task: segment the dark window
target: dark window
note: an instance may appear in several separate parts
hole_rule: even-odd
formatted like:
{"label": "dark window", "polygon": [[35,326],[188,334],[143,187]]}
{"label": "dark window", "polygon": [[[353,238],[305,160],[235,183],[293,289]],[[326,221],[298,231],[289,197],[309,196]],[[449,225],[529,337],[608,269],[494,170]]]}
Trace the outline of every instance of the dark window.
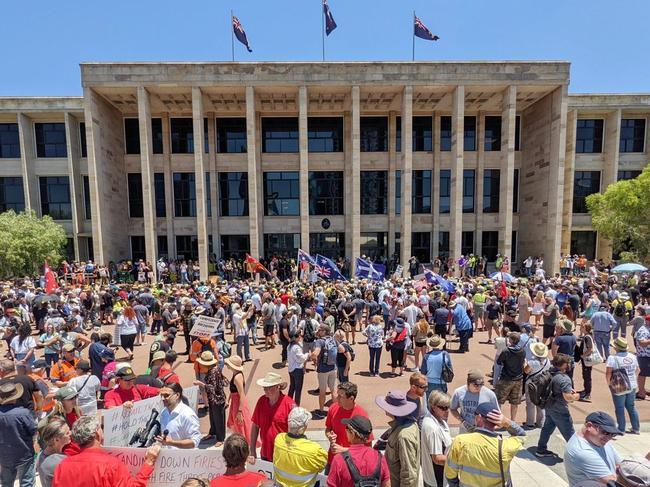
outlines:
{"label": "dark window", "polygon": [[179,260],[198,260],[198,240],[197,236],[193,235],[176,235],[176,255]]}
{"label": "dark window", "polygon": [[128,186],[129,214],[131,218],[143,218],[143,200],[142,177],[141,173],[130,173],[127,176]]}
{"label": "dark window", "polygon": [[[432,117],[422,116],[416,116],[412,118],[412,152],[423,152],[432,151]],[[401,152],[401,117],[397,117],[396,124],[396,151]]]}
{"label": "dark window", "polygon": [[67,238],[66,240],[66,244],[64,248],[64,255],[68,262],[75,262],[74,239],[72,238]]}
{"label": "dark window", "polygon": [[446,231],[439,232],[438,255],[440,258],[444,259],[449,257],[450,247],[450,232]]}
{"label": "dark window", "polygon": [[485,132],[484,151],[501,151],[501,127],[502,123],[501,116],[485,116]]}
{"label": "dark window", "polygon": [[42,215],[49,215],[55,220],[72,220],[72,212],[70,195],[69,178],[66,176],[55,176],[51,177],[39,177],[40,186],[41,208]]}
{"label": "dark window", "polygon": [[378,116],[376,117],[360,117],[360,148],[361,152],[384,152],[388,150],[388,118]]}
{"label": "dark window", "polygon": [[445,169],[440,171],[440,193],[439,197],[440,211],[441,214],[446,214],[450,213],[451,181],[451,170]]}
{"label": "dark window", "polygon": [[396,170],[395,173],[396,178],[395,189],[395,213],[400,215],[401,211],[401,170]]}
{"label": "dark window", "polygon": [[294,258],[297,254],[300,244],[300,233],[287,233],[285,234],[264,234],[264,255],[267,259],[274,256]]}
{"label": "dark window", "polygon": [[464,151],[476,151],[476,116],[464,116]]}
{"label": "dark window", "polygon": [[412,232],[412,255],[416,257],[420,263],[427,263],[431,261],[430,255],[431,255],[431,232]]}
{"label": "dark window", "polygon": [[595,258],[596,252],[597,232],[593,231],[571,231],[570,253],[574,255],[585,255],[588,260],[592,260]]}
{"label": "dark window", "polygon": [[483,213],[499,213],[500,185],[500,170],[496,169],[487,169],[484,171],[483,186]]}
{"label": "dark window", "polygon": [[517,262],[518,252],[517,231],[512,231],[511,250],[511,262]]}
{"label": "dark window", "polygon": [[87,249],[88,257],[89,259],[94,261],[94,249],[93,238],[89,237],[86,239],[87,243]]}
{"label": "dark window", "polygon": [[156,217],[166,217],[166,197],[165,184],[164,173],[155,172],[154,175],[154,189],[155,197],[156,213]]}
{"label": "dark window", "polygon": [[520,116],[516,116],[515,131],[515,151],[520,151],[521,126],[521,118]]}
{"label": "dark window", "polygon": [[124,130],[125,146],[126,154],[140,154],[140,141],[139,120],[136,118],[124,118]]}
{"label": "dark window", "polygon": [[151,118],[152,128],[152,149],[153,154],[162,154],[164,145],[163,146],[162,118]]}
{"label": "dark window", "polygon": [[482,255],[486,257],[489,262],[493,262],[496,260],[496,256],[498,252],[498,231],[482,231]]}
{"label": "dark window", "polygon": [[145,240],[144,236],[130,236],[131,246],[131,257],[133,262],[137,262],[137,261],[146,259]]}
{"label": "dark window", "polygon": [[89,182],[89,176],[84,174],[83,179],[83,187],[84,209],[84,216],[86,220],[91,220],[92,213],[91,212],[91,200]]}
{"label": "dark window", "polygon": [[341,215],[344,211],[344,193],[343,172],[334,171],[336,172],[309,171],[309,209],[310,215]]}
{"label": "dark window", "polygon": [[218,153],[247,153],[247,127],[245,118],[216,118],[217,143]]}
{"label": "dark window", "polygon": [[206,171],[205,176],[205,186],[204,190],[206,195],[206,207],[207,217],[211,217],[212,216],[211,199],[211,182],[210,173]]}
{"label": "dark window", "polygon": [[576,142],[576,153],[602,153],[603,124],[603,119],[577,119]]}
{"label": "dark window", "polygon": [[236,259],[245,259],[246,253],[250,252],[250,235],[221,235],[220,239],[221,243],[221,257],[225,259],[235,258]]}
{"label": "dark window", "polygon": [[194,152],[193,118],[170,118],[171,142],[171,152],[174,154],[189,154]]}
{"label": "dark window", "polygon": [[0,213],[13,209],[17,214],[25,209],[24,192],[22,177],[0,177]]}
{"label": "dark window", "polygon": [[296,216],[300,214],[300,199],[299,176],[299,172],[264,172],[264,182],[265,216]]}
{"label": "dark window", "polygon": [[617,179],[618,181],[623,180],[627,180],[634,179],[640,175],[642,171],[640,170],[619,170],[618,172]]}
{"label": "dark window", "polygon": [[42,158],[63,158],[67,157],[67,153],[65,127],[65,123],[35,123],[35,130],[37,157]]}
{"label": "dark window", "polygon": [[461,254],[467,256],[474,253],[474,231],[463,231],[461,237]]}
{"label": "dark window", "polygon": [[266,117],[262,119],[262,151],[266,153],[294,153],[299,152],[299,123],[297,117]]}
{"label": "dark window", "polygon": [[195,173],[175,172],[173,175],[174,205],[176,217],[196,217],[196,201],[195,178]]}
{"label": "dark window", "polygon": [[310,254],[314,256],[319,254],[332,259],[345,256],[345,233],[341,232],[339,233],[310,233],[310,243],[309,241]]}
{"label": "dark window", "polygon": [[209,136],[208,123],[208,119],[204,117],[204,128],[203,126],[204,132],[204,151],[205,153],[209,153]]}
{"label": "dark window", "polygon": [[463,170],[463,213],[473,213],[475,210],[475,170]]}
{"label": "dark window", "polygon": [[168,240],[167,235],[158,235],[157,238],[157,244],[158,258],[168,258],[169,254],[168,247]]}
{"label": "dark window", "polygon": [[85,122],[80,122],[79,127],[80,149],[82,159],[83,158],[87,157],[87,140]]}
{"label": "dark window", "polygon": [[452,116],[440,116],[440,151],[451,151],[452,133]]}
{"label": "dark window", "polygon": [[20,158],[20,142],[18,123],[0,123],[0,158]]}
{"label": "dark window", "polygon": [[587,213],[586,197],[600,191],[600,171],[575,171],[574,176],[573,213]]}
{"label": "dark window", "polygon": [[219,174],[219,192],[220,216],[248,216],[249,212],[248,199],[248,174],[244,172],[223,172]]}
{"label": "dark window", "polygon": [[414,170],[412,173],[412,214],[424,214],[431,213],[432,170]]}
{"label": "dark window", "polygon": [[513,186],[513,212],[516,213],[518,212],[519,194],[519,169],[514,169]]}
{"label": "dark window", "polygon": [[646,125],[646,119],[621,119],[620,142],[620,152],[624,153],[635,152],[644,152],[644,145]]}
{"label": "dark window", "polygon": [[379,232],[363,233],[360,234],[360,254],[373,259],[377,259],[380,257],[387,257],[387,232]]}
{"label": "dark window", "polygon": [[395,244],[394,248],[395,250],[393,255],[399,260],[401,255],[401,232],[395,232],[394,237],[395,235]]}
{"label": "dark window", "polygon": [[308,120],[308,152],[343,152],[343,117],[310,117]]}
{"label": "dark window", "polygon": [[361,171],[360,176],[361,214],[371,215],[387,214],[388,210],[388,171]]}

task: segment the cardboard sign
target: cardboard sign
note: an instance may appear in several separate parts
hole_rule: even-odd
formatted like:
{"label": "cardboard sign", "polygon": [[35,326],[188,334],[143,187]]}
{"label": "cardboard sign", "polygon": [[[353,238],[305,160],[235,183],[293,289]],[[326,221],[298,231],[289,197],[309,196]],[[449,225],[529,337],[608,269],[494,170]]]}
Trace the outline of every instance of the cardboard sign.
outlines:
{"label": "cardboard sign", "polygon": [[397,265],[395,272],[393,274],[392,279],[398,279],[403,277],[403,273],[404,269],[402,265]]}
{"label": "cardboard sign", "polygon": [[190,335],[198,337],[209,338],[215,336],[218,328],[221,323],[221,319],[201,315],[197,317],[197,318],[190,332]]}

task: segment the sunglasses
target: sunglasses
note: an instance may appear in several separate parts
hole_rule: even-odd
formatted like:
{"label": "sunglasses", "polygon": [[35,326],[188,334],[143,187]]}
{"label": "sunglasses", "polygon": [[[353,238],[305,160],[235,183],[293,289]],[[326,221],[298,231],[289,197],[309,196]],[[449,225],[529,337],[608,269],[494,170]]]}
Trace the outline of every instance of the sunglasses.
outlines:
{"label": "sunglasses", "polygon": [[448,406],[442,406],[436,405],[435,407],[443,411],[447,411],[451,408]]}
{"label": "sunglasses", "polygon": [[603,436],[605,437],[612,438],[617,435],[615,434],[617,433],[612,433],[604,431],[601,427],[597,427],[598,432]]}
{"label": "sunglasses", "polygon": [[428,385],[414,384],[416,387],[422,390],[423,390],[427,389]]}

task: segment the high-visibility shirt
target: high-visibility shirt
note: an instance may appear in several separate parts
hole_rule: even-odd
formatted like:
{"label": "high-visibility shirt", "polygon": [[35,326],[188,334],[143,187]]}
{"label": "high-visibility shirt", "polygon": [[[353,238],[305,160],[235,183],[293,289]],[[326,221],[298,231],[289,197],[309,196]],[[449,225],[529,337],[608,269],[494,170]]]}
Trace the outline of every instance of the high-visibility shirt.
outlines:
{"label": "high-visibility shirt", "polygon": [[317,443],[302,436],[298,437],[287,433],[280,433],[275,437],[273,459],[275,481],[285,487],[309,487],[315,485],[319,474],[325,467],[327,463],[327,452]]}
{"label": "high-visibility shirt", "polygon": [[447,456],[447,461],[445,467],[445,476],[451,486],[474,487],[500,487],[504,484],[511,485],[509,468],[512,460],[523,446],[524,438],[516,436],[502,438],[502,455],[504,479],[502,483],[498,449],[499,435],[486,430],[479,430],[472,433],[462,434],[456,437],[453,441]]}
{"label": "high-visibility shirt", "polygon": [[73,359],[72,362],[62,359],[53,365],[51,370],[50,377],[52,381],[57,380],[63,382],[67,382],[73,378],[77,376],[76,371],[76,364],[78,363],[78,359]]}

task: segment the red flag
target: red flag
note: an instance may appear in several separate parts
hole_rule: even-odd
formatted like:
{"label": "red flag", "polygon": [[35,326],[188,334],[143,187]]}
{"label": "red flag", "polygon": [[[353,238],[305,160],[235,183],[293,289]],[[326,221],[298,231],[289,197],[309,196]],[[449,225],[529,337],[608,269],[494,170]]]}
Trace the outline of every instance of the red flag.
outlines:
{"label": "red flag", "polygon": [[272,277],[272,274],[257,260],[248,254],[246,254],[246,262],[249,272],[254,273],[254,272],[263,271],[265,272]]}
{"label": "red flag", "polygon": [[54,272],[50,269],[48,264],[46,261],[44,266],[45,286],[45,290],[47,294],[52,294],[55,290],[59,288]]}
{"label": "red flag", "polygon": [[504,299],[508,296],[508,294],[507,287],[505,281],[503,280],[501,281],[500,290],[500,294],[503,300]]}

